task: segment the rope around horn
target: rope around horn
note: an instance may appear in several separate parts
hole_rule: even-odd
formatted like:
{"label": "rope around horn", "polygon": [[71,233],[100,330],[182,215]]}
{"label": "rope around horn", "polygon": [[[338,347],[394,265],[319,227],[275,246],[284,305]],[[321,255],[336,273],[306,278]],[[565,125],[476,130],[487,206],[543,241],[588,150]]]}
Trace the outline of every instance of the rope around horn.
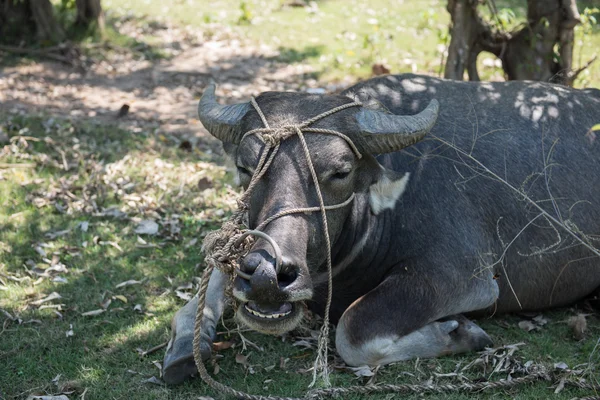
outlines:
{"label": "rope around horn", "polygon": [[[329,313],[332,300],[332,273],[331,242],[329,237],[326,211],[348,206],[355,198],[354,193],[345,201],[335,205],[325,206],[308,146],[304,137],[304,132],[309,132],[334,135],[346,140],[358,158],[363,157],[350,138],[338,131],[308,127],[314,122],[347,108],[361,106],[358,101],[339,106],[310,119],[299,125],[292,125],[279,128],[271,128],[256,101],[253,97],[251,102],[261,119],[265,127],[252,130],[244,134],[242,140],[250,135],[256,135],[266,144],[247,189],[238,200],[238,208],[219,230],[213,231],[206,236],[202,247],[207,265],[203,272],[198,295],[198,304],[194,326],[193,355],[200,377],[215,390],[223,394],[246,400],[309,400],[332,396],[391,392],[398,393],[440,393],[460,391],[477,391],[512,387],[526,383],[549,378],[546,372],[538,371],[522,377],[492,382],[449,384],[383,384],[343,387],[330,387],[327,362],[327,355],[329,336]],[[261,231],[271,222],[278,218],[296,213],[309,213],[321,211],[327,254],[328,292],[322,327],[319,335],[317,354],[314,365],[311,387],[315,384],[319,370],[326,388],[308,390],[302,398],[255,395],[234,389],[217,381],[210,376],[202,359],[200,348],[202,322],[209,279],[215,267],[232,277],[236,274],[244,275],[239,270],[239,262],[250,250],[257,232],[275,247],[274,241]],[[314,207],[294,208],[282,211],[266,219],[253,231],[249,231],[245,223],[248,209],[248,199],[258,181],[267,171],[279,149],[280,142],[294,135],[299,137],[315,188],[320,206]],[[279,253],[276,248],[277,257],[276,266],[281,262]]]}

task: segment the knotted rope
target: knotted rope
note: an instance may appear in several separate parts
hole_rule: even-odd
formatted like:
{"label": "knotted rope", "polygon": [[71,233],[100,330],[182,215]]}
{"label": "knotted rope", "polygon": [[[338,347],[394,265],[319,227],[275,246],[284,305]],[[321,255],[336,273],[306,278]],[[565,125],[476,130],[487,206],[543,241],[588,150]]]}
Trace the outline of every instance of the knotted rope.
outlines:
{"label": "knotted rope", "polygon": [[[193,355],[199,374],[204,381],[215,390],[223,394],[246,400],[305,400],[356,393],[361,394],[394,392],[405,393],[442,393],[456,391],[477,391],[489,389],[513,387],[525,383],[548,378],[547,374],[541,370],[522,377],[492,382],[449,384],[383,384],[343,387],[330,387],[327,362],[330,310],[332,299],[332,266],[331,247],[326,212],[349,205],[355,199],[355,193],[342,203],[326,206],[319,186],[318,179],[304,134],[306,132],[335,135],[345,140],[359,159],[363,156],[349,137],[340,132],[333,130],[309,127],[315,122],[347,108],[361,106],[359,102],[348,103],[318,115],[298,125],[288,125],[276,128],[270,127],[264,114],[253,97],[251,103],[261,118],[264,127],[249,131],[244,134],[241,141],[250,135],[255,135],[264,142],[265,146],[247,188],[237,201],[238,208],[219,230],[213,231],[206,236],[202,247],[207,265],[203,272],[198,295],[198,304],[194,326]],[[213,379],[208,372],[201,356],[200,347],[202,323],[209,279],[215,267],[233,278],[236,274],[247,280],[250,276],[239,269],[239,262],[250,250],[254,242],[254,236],[258,236],[268,241],[275,251],[277,273],[281,262],[281,254],[275,241],[262,231],[269,223],[278,218],[297,213],[309,213],[321,211],[327,255],[328,290],[322,328],[319,335],[317,354],[313,370],[313,378],[310,387],[314,385],[320,372],[326,388],[309,390],[302,398],[255,395],[236,390]],[[293,136],[299,137],[319,202],[319,206],[287,209],[271,216],[258,225],[255,230],[249,230],[246,224],[249,198],[258,181],[267,171],[279,149],[281,141]]]}
{"label": "knotted rope", "polygon": [[[328,374],[327,359],[329,332],[329,312],[332,300],[332,269],[331,248],[326,211],[348,206],[354,199],[354,193],[343,203],[326,206],[321,191],[308,146],[303,132],[309,132],[335,135],[345,140],[359,159],[363,157],[349,137],[340,132],[333,130],[309,127],[315,122],[347,108],[361,106],[360,102],[352,102],[334,108],[297,125],[288,125],[272,129],[254,97],[251,102],[261,119],[264,127],[247,131],[240,141],[251,135],[255,135],[263,141],[265,146],[249,184],[247,188],[238,201],[238,209],[229,220],[225,222],[219,230],[210,233],[204,240],[202,250],[204,251],[207,264],[202,277],[194,334],[194,357],[200,374],[207,383],[219,390],[225,390],[220,384],[209,377],[203,364],[199,352],[201,325],[209,277],[216,267],[229,276],[239,275],[247,280],[250,276],[239,269],[239,262],[249,251],[254,241],[253,236],[259,236],[268,241],[275,250],[277,273],[281,262],[281,254],[275,241],[262,231],[269,223],[278,218],[297,213],[321,212],[326,247],[328,286],[324,320],[319,337],[317,355],[314,366],[311,386],[315,384],[319,371],[326,386],[330,386]],[[249,198],[259,180],[267,171],[279,149],[281,141],[295,135],[299,137],[311,176],[314,183],[319,205],[315,207],[295,208],[284,210],[268,218],[257,226],[255,230],[249,230],[245,223]],[[246,398],[238,393],[230,393],[236,396]]]}

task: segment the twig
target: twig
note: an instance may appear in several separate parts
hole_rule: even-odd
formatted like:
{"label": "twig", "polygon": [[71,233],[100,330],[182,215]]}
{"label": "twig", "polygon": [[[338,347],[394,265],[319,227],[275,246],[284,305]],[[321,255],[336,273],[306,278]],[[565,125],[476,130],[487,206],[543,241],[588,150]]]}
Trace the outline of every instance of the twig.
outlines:
{"label": "twig", "polygon": [[569,80],[572,82],[577,78],[579,74],[589,67],[590,67],[590,65],[596,61],[598,56],[596,55],[585,64],[585,65],[570,73]]}
{"label": "twig", "polygon": [[73,66],[73,60],[67,57],[55,53],[53,52],[60,49],[60,47],[52,47],[45,50],[26,48],[16,47],[14,46],[0,45],[0,51],[19,54],[26,54],[42,56],[58,61],[63,62],[69,65]]}
{"label": "twig", "polygon": [[144,357],[157,351],[167,346],[169,342],[165,342],[154,347],[141,353],[140,352],[140,357]]}
{"label": "twig", "polygon": [[600,258],[600,251],[582,239],[568,227],[550,214],[526,194],[518,189],[495,173],[488,168],[478,160],[453,144],[437,136],[432,136],[437,140],[458,152],[462,155],[468,158],[476,164],[486,173],[509,188],[509,189],[517,194],[527,201],[543,215],[564,230],[578,242]]}
{"label": "twig", "polygon": [[0,169],[4,169],[19,168],[24,169],[35,168],[37,164],[31,163],[0,163]]}

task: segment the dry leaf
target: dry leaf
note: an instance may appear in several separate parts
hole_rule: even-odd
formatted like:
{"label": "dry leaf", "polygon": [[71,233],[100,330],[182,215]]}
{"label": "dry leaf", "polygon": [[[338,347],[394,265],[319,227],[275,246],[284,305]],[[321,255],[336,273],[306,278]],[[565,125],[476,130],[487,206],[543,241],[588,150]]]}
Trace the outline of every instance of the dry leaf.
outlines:
{"label": "dry leaf", "polygon": [[564,377],[560,379],[559,383],[556,388],[554,392],[555,394],[559,394],[564,388],[566,380]]}
{"label": "dry leaf", "polygon": [[390,72],[390,69],[386,67],[386,66],[382,64],[377,63],[372,65],[372,74],[376,76],[387,74],[391,73]]}
{"label": "dry leaf", "polygon": [[110,305],[112,303],[112,299],[110,298],[107,299],[103,302],[100,304],[103,309],[107,309]]}
{"label": "dry leaf", "polygon": [[155,235],[157,234],[159,229],[159,225],[153,220],[142,220],[136,228],[135,231],[136,234],[140,234]]}
{"label": "dry leaf", "polygon": [[570,317],[568,321],[568,325],[572,328],[574,337],[578,340],[584,339],[587,328],[587,322],[584,314],[579,314],[576,316]]}
{"label": "dry leaf", "polygon": [[69,329],[70,330],[66,331],[66,337],[70,337],[74,336],[73,325],[71,324],[69,325]]}
{"label": "dry leaf", "polygon": [[133,310],[141,313],[143,312],[142,307],[142,305],[140,304],[136,304],[133,309]]}
{"label": "dry leaf", "polygon": [[187,301],[191,300],[192,296],[191,294],[177,290],[176,289],[175,293],[177,296],[178,297],[186,301]]}
{"label": "dry leaf", "polygon": [[518,323],[519,328],[525,331],[529,332],[533,330],[538,329],[538,327],[530,321],[524,320]]}
{"label": "dry leaf", "polygon": [[128,301],[126,297],[122,295],[116,295],[111,298],[119,300],[127,305]]}
{"label": "dry leaf", "polygon": [[120,283],[117,285],[116,284],[116,288],[121,288],[127,286],[139,284],[143,283],[143,281],[132,280],[128,280]]}
{"label": "dry leaf", "polygon": [[89,223],[88,221],[84,221],[79,224],[79,229],[83,232],[87,232],[89,227]]}
{"label": "dry leaf", "polygon": [[192,246],[197,245],[195,244],[199,241],[198,240],[197,238],[194,238],[190,240],[185,246],[187,248],[188,248]]}
{"label": "dry leaf", "polygon": [[233,342],[228,341],[224,341],[222,342],[217,342],[213,343],[213,350],[218,352],[219,351],[225,350],[230,348],[233,346]]}
{"label": "dry leaf", "polygon": [[549,322],[547,318],[546,318],[541,314],[534,317],[533,320],[538,326],[543,326],[547,324]]}
{"label": "dry leaf", "polygon": [[51,396],[53,395],[31,395],[26,399],[29,400],[69,400],[69,398],[65,395]]}
{"label": "dry leaf", "polygon": [[152,377],[142,381],[142,383],[149,383],[159,385],[164,385],[164,383],[163,381],[159,379],[154,376],[152,376]]}
{"label": "dry leaf", "polygon": [[555,369],[563,370],[568,369],[568,365],[567,364],[563,362],[558,362],[560,363],[555,363],[554,366]]}
{"label": "dry leaf", "polygon": [[371,377],[375,375],[375,373],[373,372],[369,366],[365,365],[358,367],[348,367],[349,370],[353,372],[355,376],[362,377]]}
{"label": "dry leaf", "polygon": [[56,292],[52,292],[51,294],[44,298],[33,302],[30,304],[35,305],[40,305],[46,302],[62,298],[62,296]]}
{"label": "dry leaf", "polygon": [[81,315],[84,316],[96,316],[101,314],[105,312],[107,310],[102,309],[99,309],[95,310],[82,313]]}
{"label": "dry leaf", "polygon": [[248,362],[248,356],[246,356],[240,353],[238,353],[235,358],[236,363],[243,365],[244,367],[248,367],[249,363]]}

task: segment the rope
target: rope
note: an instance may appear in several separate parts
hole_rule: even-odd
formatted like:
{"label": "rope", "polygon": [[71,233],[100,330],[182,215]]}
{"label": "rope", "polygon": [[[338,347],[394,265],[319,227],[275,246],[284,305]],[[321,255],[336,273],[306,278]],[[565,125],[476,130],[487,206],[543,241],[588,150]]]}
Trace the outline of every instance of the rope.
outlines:
{"label": "rope", "polygon": [[[342,203],[326,206],[324,202],[308,146],[304,136],[305,132],[335,135],[345,140],[359,159],[363,156],[349,137],[337,131],[308,127],[315,122],[342,110],[362,105],[358,102],[348,103],[318,115],[298,125],[289,125],[277,128],[271,128],[264,114],[253,97],[251,103],[259,115],[264,127],[247,131],[242,138],[242,142],[248,135],[256,135],[266,144],[248,186],[238,200],[238,208],[219,230],[209,233],[204,240],[202,248],[207,264],[202,276],[198,296],[198,304],[194,326],[193,355],[200,377],[216,391],[239,399],[250,400],[311,400],[326,397],[389,392],[402,393],[442,393],[456,391],[476,391],[511,387],[542,379],[549,379],[545,372],[536,372],[522,377],[492,382],[445,384],[420,383],[416,384],[383,384],[343,387],[330,387],[327,362],[328,351],[330,310],[332,299],[332,268],[331,247],[326,212],[347,206],[355,199],[355,193]],[[292,214],[317,212],[321,212],[327,255],[328,290],[323,325],[319,334],[317,354],[313,370],[313,379],[309,387],[314,387],[320,370],[324,384],[328,387],[308,391],[303,398],[255,395],[236,390],[213,379],[206,369],[200,351],[202,323],[209,279],[215,267],[232,277],[236,274],[248,280],[248,275],[239,270],[239,262],[250,250],[254,241],[254,236],[259,236],[268,241],[276,252],[276,265],[280,265],[281,257],[276,244],[263,230],[268,224],[276,219]],[[260,223],[256,229],[251,232],[245,224],[248,208],[248,199],[256,185],[269,168],[279,149],[281,141],[295,135],[299,137],[319,202],[318,206],[313,207],[293,208],[279,212]],[[591,397],[584,400],[595,399]]]}

